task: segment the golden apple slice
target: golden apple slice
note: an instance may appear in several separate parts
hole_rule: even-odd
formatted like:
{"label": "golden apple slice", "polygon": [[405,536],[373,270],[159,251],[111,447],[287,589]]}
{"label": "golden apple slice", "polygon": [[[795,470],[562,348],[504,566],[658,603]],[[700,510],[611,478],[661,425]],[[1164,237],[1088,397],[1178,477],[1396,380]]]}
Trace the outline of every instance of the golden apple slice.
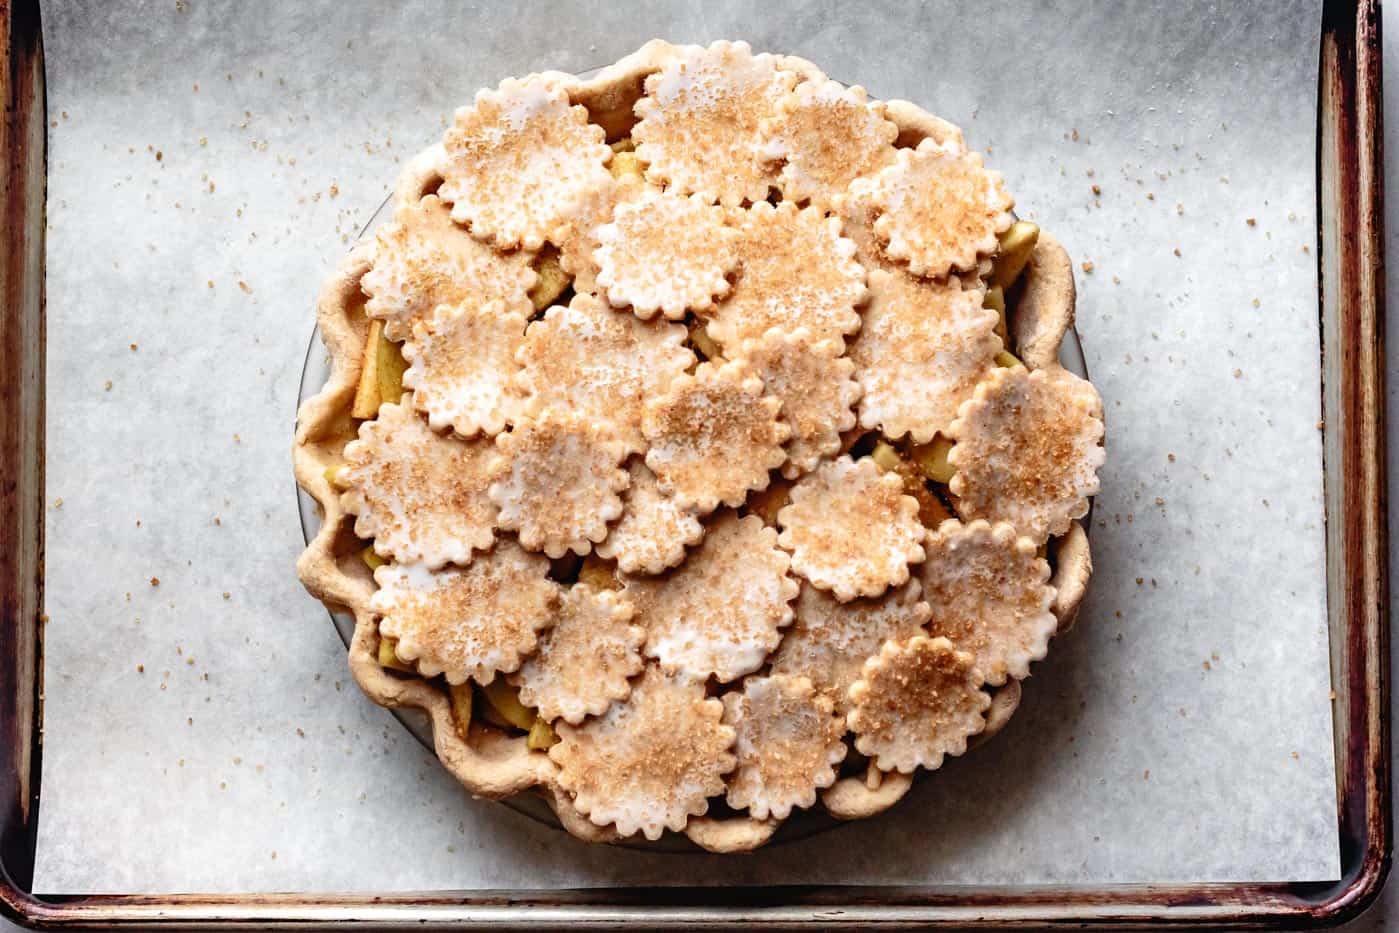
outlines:
{"label": "golden apple slice", "polygon": [[501,716],[499,712],[484,698],[474,707],[474,711],[480,719],[491,725],[504,729],[512,728],[511,724]]}
{"label": "golden apple slice", "polygon": [[503,677],[498,676],[481,689],[489,705],[507,725],[526,731],[530,730],[536,719],[535,713],[520,702],[517,689],[507,683]]}
{"label": "golden apple slice", "polygon": [[998,253],[994,256],[991,284],[1000,286],[1004,289],[1009,289],[1017,280],[1031,256],[1039,237],[1039,229],[1036,224],[1026,221],[1016,221],[1000,236]]}
{"label": "golden apple slice", "polygon": [[403,374],[407,367],[399,345],[384,337],[381,330],[376,346],[377,369],[380,403],[389,402],[399,402],[403,393]]}
{"label": "golden apple slice", "polygon": [[468,738],[473,708],[473,691],[470,681],[457,685],[449,685],[450,706],[454,724],[459,736],[464,740]]}
{"label": "golden apple slice", "polygon": [[1004,368],[1023,367],[1024,365],[1020,359],[1008,351],[1003,350],[998,352],[995,358],[995,362],[997,366]]}
{"label": "golden apple slice", "polygon": [[379,368],[381,362],[378,347],[382,337],[382,321],[374,319],[370,323],[362,359],[361,373],[351,411],[353,417],[361,419],[370,419],[376,417],[381,400]]}
{"label": "golden apple slice", "polygon": [[527,747],[533,750],[546,751],[559,740],[548,722],[541,718],[536,717],[530,728],[526,741]]}
{"label": "golden apple slice", "polygon": [[757,515],[769,526],[775,527],[777,513],[789,502],[793,482],[774,478],[766,489],[751,493],[748,499],[747,506],[750,513]]}
{"label": "golden apple slice", "polygon": [[902,473],[903,461],[897,450],[886,441],[881,439],[875,445],[870,455],[875,462],[882,470]]}
{"label": "golden apple slice", "polygon": [[602,559],[591,553],[584,558],[577,578],[578,582],[587,584],[599,590],[615,590],[620,589],[620,583],[617,578],[615,562]]}
{"label": "golden apple slice", "polygon": [[903,480],[905,493],[918,501],[920,522],[927,528],[935,528],[952,515],[939,497],[928,488],[919,469],[901,455],[897,449],[884,440],[879,440],[869,455],[882,470],[896,472]]}
{"label": "golden apple slice", "polygon": [[692,345],[705,360],[715,360],[722,361],[722,354],[718,345],[709,335],[703,321],[698,321],[689,328],[689,338]]}
{"label": "golden apple slice", "polygon": [[323,475],[327,482],[333,487],[343,491],[346,487],[344,479],[345,464],[338,464],[326,468]]}
{"label": "golden apple slice", "polygon": [[940,484],[947,485],[955,471],[947,459],[953,445],[952,441],[938,433],[931,442],[921,445],[915,445],[909,448],[908,455],[925,477]]}
{"label": "golden apple slice", "polygon": [[415,668],[398,658],[395,651],[396,639],[381,635],[378,648],[378,663],[383,667],[408,673],[413,673]]}
{"label": "golden apple slice", "polygon": [[538,276],[536,284],[529,290],[529,297],[536,312],[541,311],[550,306],[572,284],[572,277],[562,268],[558,251],[551,246],[546,246],[539,254],[534,265]]}
{"label": "golden apple slice", "polygon": [[363,548],[360,553],[361,558],[371,571],[376,569],[387,562],[377,554],[372,543]]}
{"label": "golden apple slice", "polygon": [[632,150],[616,152],[609,163],[609,168],[614,178],[622,180],[628,177],[641,178],[645,176],[640,159]]}
{"label": "golden apple slice", "polygon": [[983,307],[996,310],[999,316],[995,332],[1001,339],[1003,345],[1008,343],[1007,308],[1002,287],[998,285],[989,288],[984,298]]}

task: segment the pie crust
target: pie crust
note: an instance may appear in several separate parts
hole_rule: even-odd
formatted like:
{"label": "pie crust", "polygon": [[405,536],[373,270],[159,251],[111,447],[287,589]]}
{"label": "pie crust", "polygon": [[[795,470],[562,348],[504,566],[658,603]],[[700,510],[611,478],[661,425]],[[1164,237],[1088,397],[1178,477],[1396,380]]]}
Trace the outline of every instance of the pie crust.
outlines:
{"label": "pie crust", "polygon": [[794,479],[816,467],[824,459],[835,455],[841,450],[841,435],[855,426],[856,419],[852,406],[861,394],[860,386],[853,377],[855,363],[845,355],[845,342],[832,339],[816,341],[804,326],[789,332],[776,328],[769,329],[759,340],[744,341],[738,357],[748,363],[762,380],[766,392],[780,401],[779,418],[792,431],[786,446],[787,460],[780,468],[785,478]]}
{"label": "pie crust", "polygon": [[396,342],[410,336],[414,324],[429,317],[439,305],[456,305],[466,300],[480,307],[499,300],[507,311],[527,316],[531,311],[527,294],[537,281],[537,274],[530,266],[531,255],[520,252],[504,254],[477,240],[451,220],[450,209],[435,195],[426,195],[420,201],[397,205],[392,223],[382,228],[373,239],[371,267],[360,283],[368,299],[365,312],[372,318],[383,319],[386,335]]}
{"label": "pie crust", "polygon": [[980,155],[955,144],[939,144],[926,139],[914,149],[900,149],[894,163],[872,178],[859,178],[852,184],[860,193],[868,192],[870,203],[879,216],[872,227],[888,259],[905,262],[913,274],[940,278],[951,272],[976,272],[979,260],[995,252],[998,236],[1011,225],[1013,201],[1005,191],[1000,174],[985,169]]}
{"label": "pie crust", "polygon": [[869,276],[871,299],[864,313],[863,326],[848,348],[862,391],[858,412],[862,427],[881,430],[887,438],[911,437],[915,443],[927,443],[939,432],[946,433],[960,406],[991,373],[1003,344],[995,332],[998,312],[984,307],[981,289],[964,290],[956,276],[941,282],[916,278],[902,271],[873,270]]}
{"label": "pie crust", "polygon": [[605,164],[612,156],[602,128],[589,122],[586,107],[572,103],[564,83],[537,75],[521,80],[507,79],[495,90],[479,90],[473,106],[460,108],[442,143],[447,156],[439,196],[452,205],[451,219],[468,227],[472,235],[501,249],[539,250],[551,236],[556,238],[592,193],[613,183]]}
{"label": "pie crust", "polygon": [[640,158],[647,166],[647,180],[683,194],[698,193],[704,201],[736,206],[745,201],[756,204],[765,200],[776,176],[763,154],[760,131],[762,124],[795,84],[798,75],[782,67],[772,54],[753,55],[747,42],[718,41],[706,48],[691,46],[674,49],[659,70],[645,78],[645,95],[634,107],[638,121],[631,132]]}
{"label": "pie crust", "polygon": [[529,409],[553,408],[570,411],[620,440],[628,451],[641,452],[646,449],[641,427],[645,403],[665,393],[676,379],[695,363],[694,353],[683,345],[687,333],[682,326],[659,321],[647,323],[614,311],[597,297],[579,293],[565,306],[550,307],[541,318],[530,323],[516,357],[521,368],[516,381]]}
{"label": "pie crust", "polygon": [[793,619],[792,601],[798,596],[798,582],[789,575],[790,557],[777,547],[777,533],[755,516],[740,517],[727,509],[711,521],[704,540],[680,567],[663,577],[624,577],[624,590],[637,608],[636,620],[647,629],[646,653],[663,667],[700,681],[712,676],[724,684],[758,669],[781,639],[781,630]]}
{"label": "pie crust", "polygon": [[493,480],[487,492],[498,508],[498,527],[517,532],[520,545],[558,559],[571,549],[582,556],[606,536],[608,523],[622,514],[621,494],[629,484],[628,474],[621,468],[626,456],[625,446],[607,432],[596,429],[575,414],[547,409],[496,439],[497,455],[490,469]]}
{"label": "pie crust", "polygon": [[470,565],[434,571],[421,564],[384,564],[373,573],[378,587],[370,602],[370,609],[381,618],[379,633],[397,639],[395,652],[401,659],[415,663],[418,673],[428,678],[442,673],[449,684],[459,684],[471,679],[482,684],[490,683],[498,672],[513,672],[536,646],[539,631],[554,623],[560,588],[545,575],[546,563],[541,557],[527,553],[511,540],[500,540],[493,550],[477,557]]}
{"label": "pie crust", "polygon": [[764,394],[763,381],[744,360],[735,360],[720,365],[702,363],[693,375],[678,376],[665,394],[647,404],[641,427],[649,446],[645,463],[657,477],[662,492],[675,498],[679,506],[705,515],[723,504],[735,507],[743,503],[749,491],[767,488],[770,470],[778,468],[787,459],[783,446],[792,430],[777,419],[782,404],[776,397]]}
{"label": "pie crust", "polygon": [[412,390],[413,406],[427,415],[429,425],[436,431],[451,429],[464,438],[482,433],[493,437],[518,418],[523,400],[514,382],[519,366],[515,358],[525,334],[526,317],[496,301],[480,307],[466,302],[456,305],[440,305],[428,319],[414,323],[411,337],[404,342],[402,352],[408,367],[403,376],[404,387]]}
{"label": "pie crust", "polygon": [[856,331],[861,324],[857,307],[867,296],[865,269],[854,259],[855,243],[841,235],[840,219],[826,216],[817,208],[798,209],[796,203],[785,201],[775,207],[765,201],[740,212],[734,222],[739,233],[738,246],[742,260],[741,270],[728,298],[707,315],[709,333],[732,357],[745,340],[760,338],[771,326],[789,330],[805,326],[816,340],[839,339]]}
{"label": "pie crust", "polygon": [[970,652],[989,685],[1000,686],[1009,676],[1019,680],[1028,676],[1030,662],[1044,659],[1058,623],[1051,609],[1056,591],[1048,584],[1050,568],[1031,539],[1020,535],[1006,522],[993,526],[981,519],[966,525],[950,519],[928,535],[925,547],[928,556],[918,570],[926,601],[938,607],[928,628],[933,636],[945,636],[963,650]]}
{"label": "pie crust", "polygon": [[621,516],[595,550],[600,557],[616,561],[621,572],[636,575],[658,574],[684,561],[687,547],[697,544],[704,536],[704,526],[690,510],[681,507],[675,497],[662,494],[655,476],[640,458],[633,458],[629,465],[630,485],[623,497],[624,504]]}
{"label": "pie crust", "polygon": [[817,588],[832,591],[839,601],[875,596],[909,579],[909,565],[924,560],[922,541],[926,532],[918,517],[918,500],[904,494],[904,480],[894,473],[883,473],[869,457],[853,462],[848,455],[825,463],[793,486],[790,503],[778,512],[779,544],[792,553],[792,570]]}
{"label": "pie crust", "polygon": [[404,563],[421,562],[436,570],[449,563],[467,564],[475,552],[491,548],[498,510],[487,494],[494,452],[488,441],[465,441],[436,434],[404,404],[383,404],[376,420],[361,423],[358,439],[346,445],[341,482],[347,487],[340,500],[344,510],[356,516],[353,530],[358,537],[373,540],[377,555]]}
{"label": "pie crust", "polygon": [[682,831],[690,818],[708,811],[708,798],[724,792],[724,776],[734,768],[734,728],[722,722],[723,702],[705,696],[703,683],[649,665],[635,684],[628,698],[611,706],[606,713],[576,726],[561,722],[557,727],[560,740],[548,753],[558,768],[558,785],[572,796],[572,804],[596,826],[614,826],[621,837],[639,833],[654,841],[666,830]]}
{"label": "pie crust", "polygon": [[887,118],[883,102],[869,102],[864,88],[857,86],[847,88],[834,80],[804,80],[778,106],[776,115],[768,120],[763,134],[768,140],[765,155],[782,166],[777,179],[785,200],[797,202],[810,201],[827,207],[838,207],[853,180],[873,175],[895,160],[898,126]]}
{"label": "pie crust", "polygon": [[960,516],[1006,522],[1038,543],[1067,531],[1072,522],[1084,517],[1099,485],[1097,471],[1104,461],[1102,407],[1097,391],[1089,383],[1055,364],[1032,372],[1021,367],[998,369],[980,384],[947,431],[954,443],[948,459],[956,471],[949,483]]}
{"label": "pie crust", "polygon": [[971,654],[957,650],[948,638],[930,638],[918,635],[906,642],[885,642],[878,655],[867,660],[860,679],[850,688],[848,722],[858,751],[872,758],[879,770],[908,773],[919,767],[936,771],[946,756],[965,753],[967,739],[985,729],[985,713],[992,700],[981,688],[984,682]]}
{"label": "pie crust", "polygon": [[593,255],[599,267],[597,283],[615,308],[630,307],[638,317],[649,319],[659,311],[669,320],[681,320],[688,311],[705,311],[730,290],[728,276],[737,266],[736,232],[726,225],[723,209],[706,203],[699,195],[685,197],[666,191],[650,189],[635,199],[616,208],[610,223],[598,227],[594,235],[599,244]]}
{"label": "pie crust", "polygon": [[[987,369],[989,314],[980,308],[1011,201],[953,126],[904,101],[871,101],[797,57],[753,54],[742,42],[680,48],[656,40],[588,80],[552,73],[504,83],[461,111],[443,141],[408,161],[394,191],[394,222],[352,250],[320,292],[316,318],[332,364],[329,381],[300,407],[293,458],[298,483],[322,508],[322,525],[297,564],[310,593],[356,618],[348,664],[375,703],[424,711],[442,764],[474,795],[497,799],[535,792],[579,838],[608,842],[676,830],[710,852],[760,847],[816,800],[838,820],[873,816],[907,794],[915,765],[929,768],[1000,731],[1022,699],[1021,681],[1054,620],[1061,635],[1072,623],[1093,571],[1083,520],[1101,462],[1102,407],[1091,387],[1058,367],[1059,345],[1074,322],[1073,268],[1065,251],[1043,231],[1008,302],[1005,348],[1025,365]],[[868,539],[863,499],[852,516],[808,514],[779,472],[811,487],[837,462],[864,478],[873,430],[901,457],[928,456],[918,445],[951,441],[952,482],[915,489],[929,517],[951,504],[966,523],[899,537],[859,570],[816,560],[826,530]],[[900,368],[875,381],[898,342],[884,316],[899,287],[961,311],[955,327],[927,330],[916,342],[960,347],[948,367]],[[351,418],[371,317],[414,364],[403,379],[413,401],[390,398],[363,427]],[[538,720],[527,736],[453,707],[466,682],[514,690]],[[950,552],[985,565],[1006,558],[1004,586],[979,606],[945,569]],[[890,526],[904,529],[904,500],[893,481],[922,483],[910,462],[872,477],[894,505]],[[699,246],[630,242],[687,223],[706,233]],[[825,723],[781,755],[782,722]],[[476,405],[470,385],[491,386],[501,404]],[[770,525],[786,509],[790,558]],[[1012,397],[1028,401],[1034,419],[1008,418]],[[682,617],[723,638],[687,637]],[[416,475],[447,495],[421,497]],[[830,591],[800,580],[799,572],[824,577]],[[840,755],[848,741],[873,760]]]}
{"label": "pie crust", "polygon": [[561,596],[554,625],[541,636],[538,649],[510,679],[519,687],[520,702],[535,709],[546,722],[560,718],[576,726],[587,716],[602,715],[614,701],[626,699],[632,689],[629,679],[642,669],[640,649],[645,637],[644,629],[633,623],[634,608],[624,596],[581,583],[568,588]]}
{"label": "pie crust", "polygon": [[737,767],[728,780],[727,803],[736,809],[747,809],[756,820],[785,820],[793,809],[813,806],[819,789],[828,787],[836,780],[836,767],[846,755],[844,717],[836,713],[831,699],[817,693],[808,678],[778,674],[746,678],[743,689],[723,695],[725,712],[724,721],[735,728]]}
{"label": "pie crust", "polygon": [[810,680],[817,691],[831,699],[835,709],[843,715],[849,709],[848,690],[861,675],[865,661],[876,654],[885,642],[907,640],[916,635],[925,634],[932,611],[922,597],[920,582],[914,579],[875,598],[865,598],[842,602],[826,591],[804,584],[796,604],[795,620],[773,656],[771,667],[773,674],[803,675]]}

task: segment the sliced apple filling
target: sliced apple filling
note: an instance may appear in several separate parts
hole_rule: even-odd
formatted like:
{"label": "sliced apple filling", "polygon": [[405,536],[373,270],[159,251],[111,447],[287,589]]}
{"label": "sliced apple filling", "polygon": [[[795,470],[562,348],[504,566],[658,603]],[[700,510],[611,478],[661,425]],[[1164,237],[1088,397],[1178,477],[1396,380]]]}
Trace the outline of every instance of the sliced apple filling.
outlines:
{"label": "sliced apple filling", "polygon": [[531,728],[536,718],[534,712],[520,702],[517,690],[510,685],[501,677],[497,677],[481,688],[481,693],[487,703],[481,712],[486,721],[503,728],[509,727],[526,731]]}
{"label": "sliced apple filling", "polygon": [[415,670],[410,664],[400,659],[395,652],[396,639],[381,634],[378,649],[378,663],[383,667],[407,673],[411,673]]}
{"label": "sliced apple filling", "polygon": [[536,312],[542,311],[552,305],[572,285],[572,277],[562,268],[559,251],[551,246],[547,246],[539,253],[534,265],[538,278],[535,285],[528,291],[528,296]]}
{"label": "sliced apple filling", "polygon": [[1000,236],[998,250],[994,258],[990,280],[992,286],[998,286],[1005,290],[1009,290],[1019,277],[1029,260],[1037,243],[1040,230],[1036,224],[1026,221],[1016,221]]}
{"label": "sliced apple filling", "polygon": [[688,331],[691,344],[705,360],[722,361],[722,352],[716,342],[710,337],[704,322],[700,320],[691,325]]}
{"label": "sliced apple filling", "polygon": [[630,178],[640,179],[644,178],[644,168],[640,158],[636,155],[634,142],[629,136],[610,144],[614,154],[609,162],[609,169],[614,178],[621,182]]}
{"label": "sliced apple filling", "polygon": [[449,685],[450,705],[454,724],[459,736],[464,740],[468,738],[473,714],[474,696],[472,686],[469,682],[458,685]]}
{"label": "sliced apple filling", "polygon": [[367,335],[359,380],[351,411],[353,417],[361,419],[371,419],[377,416],[379,407],[383,402],[398,402],[403,393],[402,378],[407,365],[402,356],[399,345],[387,339],[383,334],[382,321],[376,319],[371,321]]}
{"label": "sliced apple filling", "polygon": [[948,455],[953,446],[950,440],[939,433],[930,443],[907,447],[906,453],[908,457],[924,476],[934,482],[945,485],[949,482],[955,470],[948,461]]}
{"label": "sliced apple filling", "polygon": [[767,526],[776,527],[777,521],[777,513],[790,502],[790,497],[793,481],[774,477],[766,489],[751,493],[747,501],[748,512],[759,516]]}
{"label": "sliced apple filling", "polygon": [[995,361],[996,365],[1003,368],[1023,367],[1024,365],[1021,360],[1009,351],[1003,350],[996,354]]}
{"label": "sliced apple filling", "polygon": [[996,310],[999,316],[995,332],[1004,345],[1009,343],[1008,333],[1007,310],[1003,287],[998,285],[989,288],[984,296],[983,307]]}
{"label": "sliced apple filling", "polygon": [[875,444],[870,456],[883,471],[897,473],[903,480],[906,494],[918,501],[920,522],[927,528],[937,528],[944,520],[954,517],[950,511],[937,494],[927,487],[927,478],[916,465],[886,441],[882,439]]}
{"label": "sliced apple filling", "polygon": [[578,582],[589,585],[599,590],[617,590],[621,588],[621,584],[616,574],[617,568],[616,563],[599,557],[594,553],[590,553],[583,559],[578,576]]}
{"label": "sliced apple filling", "polygon": [[[990,281],[983,303],[984,307],[996,310],[1000,317],[995,331],[1004,345],[1009,346],[1006,294],[1018,281],[1038,241],[1039,229],[1036,224],[1025,221],[1016,221],[1005,233],[1000,236],[998,250],[993,260]],[[997,359],[998,365],[1012,365]]]}

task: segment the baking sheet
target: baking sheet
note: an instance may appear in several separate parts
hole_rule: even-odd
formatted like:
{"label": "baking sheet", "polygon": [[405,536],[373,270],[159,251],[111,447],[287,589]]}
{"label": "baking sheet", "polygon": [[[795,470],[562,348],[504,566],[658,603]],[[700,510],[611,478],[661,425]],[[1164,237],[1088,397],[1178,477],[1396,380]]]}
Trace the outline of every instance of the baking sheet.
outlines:
{"label": "baking sheet", "polygon": [[[1313,182],[1317,4],[1000,5],[971,14],[951,4],[508,5],[68,1],[45,8],[50,104],[48,604],[44,768],[36,889],[43,891],[332,890],[581,886],[612,883],[975,883],[1333,879],[1338,873],[1324,612]],[[746,36],[756,47],[794,52],[882,97],[907,96],[959,124],[1009,180],[1022,215],[1047,225],[1092,272],[1080,274],[1080,321],[1090,369],[1107,405],[1110,456],[1092,530],[1097,576],[1079,624],[1035,670],[1020,711],[1000,738],[930,779],[887,816],[748,857],[668,856],[589,847],[490,802],[472,802],[391,717],[359,696],[326,613],[300,589],[291,568],[301,544],[287,453],[302,352],[316,287],[384,196],[400,163],[435,138],[454,107],[500,77],[548,67],[580,71],[611,61],[657,34],[679,42]]]}

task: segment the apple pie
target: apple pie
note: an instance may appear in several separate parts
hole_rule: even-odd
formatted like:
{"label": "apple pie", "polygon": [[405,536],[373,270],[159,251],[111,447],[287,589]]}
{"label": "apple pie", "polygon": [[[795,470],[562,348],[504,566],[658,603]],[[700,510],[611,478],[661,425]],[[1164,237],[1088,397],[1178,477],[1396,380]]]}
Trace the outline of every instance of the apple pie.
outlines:
{"label": "apple pie", "polygon": [[821,810],[838,820],[867,817],[897,803],[914,779],[994,736],[1017,708],[1030,667],[1073,622],[1093,569],[1084,525],[1104,460],[1102,403],[1092,385],[1059,364],[1060,343],[1073,324],[1075,294],[1070,259],[1055,239],[1015,215],[1006,183],[950,124],[903,100],[878,101],[795,57],[754,52],[743,41],[683,47],[656,40],[588,79],[552,71],[504,81],[458,110],[440,142],[409,161],[394,190],[392,220],[353,248],[321,290],[316,319],[333,367],[327,384],[301,406],[293,452],[297,483],[319,503],[322,524],[297,564],[311,594],[356,619],[348,660],[357,682],[376,703],[425,711],[441,761],[474,796],[540,795],[569,832],[600,843],[679,833],[712,852],[751,850]]}

